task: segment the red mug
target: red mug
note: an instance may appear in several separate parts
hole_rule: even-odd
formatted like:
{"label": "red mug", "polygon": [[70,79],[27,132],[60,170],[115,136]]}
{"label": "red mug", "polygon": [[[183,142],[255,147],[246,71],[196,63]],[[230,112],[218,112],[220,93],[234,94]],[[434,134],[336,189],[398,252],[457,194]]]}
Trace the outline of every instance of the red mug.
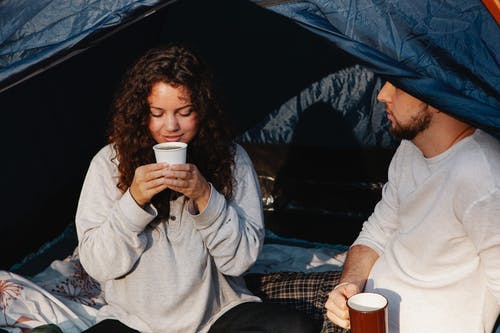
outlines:
{"label": "red mug", "polygon": [[352,296],[347,300],[347,304],[349,311],[351,329],[351,333],[388,333],[388,327],[387,308],[388,302],[386,298],[379,294],[366,292],[368,293],[360,293]]}

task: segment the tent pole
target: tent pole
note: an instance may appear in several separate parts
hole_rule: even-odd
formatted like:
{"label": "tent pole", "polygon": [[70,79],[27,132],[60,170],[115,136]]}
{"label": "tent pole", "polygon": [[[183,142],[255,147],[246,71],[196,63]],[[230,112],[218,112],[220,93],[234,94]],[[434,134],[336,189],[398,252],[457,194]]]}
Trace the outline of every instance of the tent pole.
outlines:
{"label": "tent pole", "polygon": [[500,0],[482,0],[483,3],[499,25],[500,25]]}

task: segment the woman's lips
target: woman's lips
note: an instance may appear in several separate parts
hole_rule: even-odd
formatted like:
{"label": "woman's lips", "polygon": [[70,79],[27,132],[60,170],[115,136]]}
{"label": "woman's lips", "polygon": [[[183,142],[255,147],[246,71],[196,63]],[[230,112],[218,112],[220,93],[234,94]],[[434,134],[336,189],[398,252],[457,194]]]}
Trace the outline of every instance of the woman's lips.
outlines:
{"label": "woman's lips", "polygon": [[173,137],[172,136],[166,137],[168,136],[163,136],[163,138],[165,141],[166,142],[176,142],[180,141],[181,136],[177,136]]}

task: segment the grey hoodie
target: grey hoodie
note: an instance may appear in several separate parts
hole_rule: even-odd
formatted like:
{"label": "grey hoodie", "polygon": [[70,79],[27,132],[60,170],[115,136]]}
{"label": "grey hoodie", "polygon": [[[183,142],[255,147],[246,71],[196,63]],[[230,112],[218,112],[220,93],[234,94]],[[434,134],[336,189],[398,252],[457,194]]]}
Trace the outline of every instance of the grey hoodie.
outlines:
{"label": "grey hoodie", "polygon": [[193,214],[192,203],[183,195],[171,202],[170,219],[161,221],[155,220],[158,211],[152,205],[142,208],[138,206],[128,191],[122,194],[116,186],[118,177],[117,165],[111,160],[115,153],[112,145],[107,145],[98,152],[91,162],[81,192],[76,217],[80,260],[87,273],[101,283],[107,304],[98,311],[97,321],[110,318],[119,320],[128,326],[142,332],[206,332],[214,321],[229,309],[243,302],[261,300],[247,290],[241,275],[254,263],[262,248],[264,236],[263,213],[258,179],[250,159],[242,147],[237,145],[234,173],[236,181],[233,198],[228,202],[212,185],[209,202],[206,208],[198,214]]}

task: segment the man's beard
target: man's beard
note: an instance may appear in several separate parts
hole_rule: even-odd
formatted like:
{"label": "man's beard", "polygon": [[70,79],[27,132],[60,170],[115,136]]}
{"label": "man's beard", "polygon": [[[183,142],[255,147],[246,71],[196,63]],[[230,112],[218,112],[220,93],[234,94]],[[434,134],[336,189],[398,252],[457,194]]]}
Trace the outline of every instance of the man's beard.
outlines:
{"label": "man's beard", "polygon": [[428,110],[428,105],[427,105],[417,113],[418,114],[412,117],[410,123],[406,125],[401,125],[395,117],[392,125],[389,130],[392,135],[401,139],[412,140],[420,133],[429,127],[432,118],[432,114]]}

